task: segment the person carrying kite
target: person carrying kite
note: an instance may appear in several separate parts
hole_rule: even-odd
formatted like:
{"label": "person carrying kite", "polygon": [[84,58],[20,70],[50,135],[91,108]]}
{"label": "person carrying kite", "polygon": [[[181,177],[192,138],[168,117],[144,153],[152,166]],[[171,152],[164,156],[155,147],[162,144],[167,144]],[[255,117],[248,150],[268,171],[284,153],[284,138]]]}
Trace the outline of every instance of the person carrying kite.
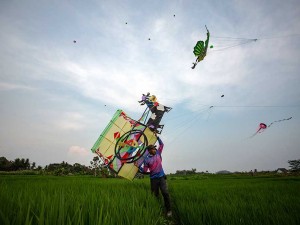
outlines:
{"label": "person carrying kite", "polygon": [[198,62],[202,61],[205,57],[206,56],[208,47],[210,34],[208,29],[207,28],[206,26],[207,34],[207,40],[206,38],[205,45],[203,41],[198,41],[194,48],[193,54],[194,52],[194,54],[197,58],[195,62],[191,68],[194,69],[196,66]]}
{"label": "person carrying kite", "polygon": [[158,144],[159,142],[159,146],[157,149],[155,145],[149,145],[146,149],[148,150],[149,154],[146,158],[144,162],[144,169],[143,167],[144,172],[150,171],[150,179],[151,191],[158,199],[159,197],[159,188],[161,192],[164,199],[164,202],[168,217],[172,216],[171,206],[169,193],[168,190],[166,179],[167,179],[162,166],[162,157],[161,155],[164,145],[161,139],[157,136]]}

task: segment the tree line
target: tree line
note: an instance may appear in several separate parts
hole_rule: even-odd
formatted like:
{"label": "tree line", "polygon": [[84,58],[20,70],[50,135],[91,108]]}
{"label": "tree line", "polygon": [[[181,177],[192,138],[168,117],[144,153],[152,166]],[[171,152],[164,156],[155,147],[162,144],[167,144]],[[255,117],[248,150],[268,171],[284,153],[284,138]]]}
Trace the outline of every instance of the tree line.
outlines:
{"label": "tree line", "polygon": [[89,166],[79,164],[79,163],[70,164],[64,161],[60,163],[52,163],[44,167],[40,166],[36,166],[36,162],[32,162],[28,159],[21,158],[17,158],[14,160],[9,160],[5,157],[1,156],[0,159],[0,171],[21,173],[26,174],[32,174],[55,175],[91,175],[103,177],[111,177],[112,175],[109,170],[105,167],[101,161],[98,156],[94,157],[90,162]]}
{"label": "tree line", "polygon": [[[56,163],[52,163],[44,167],[36,166],[36,163],[34,162],[31,163],[29,159],[19,158],[14,159],[16,160],[9,160],[5,157],[0,157],[0,171],[13,172],[27,171],[26,175],[27,174],[33,174],[56,175],[91,175],[103,177],[115,177],[115,175],[106,167],[101,159],[96,155],[90,162],[89,166],[78,164],[80,163],[70,164],[66,162]],[[300,173],[300,159],[295,160],[289,160],[288,162],[290,167],[289,172],[296,173]],[[177,170],[175,174],[177,175],[181,175],[196,174],[196,169],[192,168],[191,170]],[[208,171],[205,172],[208,173]]]}

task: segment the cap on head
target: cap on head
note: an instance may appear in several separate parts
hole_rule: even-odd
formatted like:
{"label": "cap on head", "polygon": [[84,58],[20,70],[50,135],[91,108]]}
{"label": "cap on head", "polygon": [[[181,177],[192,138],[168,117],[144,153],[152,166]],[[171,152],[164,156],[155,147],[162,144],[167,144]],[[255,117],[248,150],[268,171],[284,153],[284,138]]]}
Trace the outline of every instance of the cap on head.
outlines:
{"label": "cap on head", "polygon": [[148,149],[148,151],[152,149],[156,149],[156,146],[154,145],[148,145],[146,149],[147,151]]}

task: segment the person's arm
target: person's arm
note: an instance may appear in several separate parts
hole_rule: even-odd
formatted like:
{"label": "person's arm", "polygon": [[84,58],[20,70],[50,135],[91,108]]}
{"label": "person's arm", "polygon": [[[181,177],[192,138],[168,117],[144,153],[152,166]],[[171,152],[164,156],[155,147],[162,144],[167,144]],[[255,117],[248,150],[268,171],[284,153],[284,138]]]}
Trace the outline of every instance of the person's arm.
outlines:
{"label": "person's arm", "polygon": [[162,153],[164,145],[162,141],[159,137],[157,137],[157,141],[159,142],[158,152],[159,150],[160,154]]}
{"label": "person's arm", "polygon": [[145,173],[147,173],[148,169],[148,166],[144,164],[143,171]]}

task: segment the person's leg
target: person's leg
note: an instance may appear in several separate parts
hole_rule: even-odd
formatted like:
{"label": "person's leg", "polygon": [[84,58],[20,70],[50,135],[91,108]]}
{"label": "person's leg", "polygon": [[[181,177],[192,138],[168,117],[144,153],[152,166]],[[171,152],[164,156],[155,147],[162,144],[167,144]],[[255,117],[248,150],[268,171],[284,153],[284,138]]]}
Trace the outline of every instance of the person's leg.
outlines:
{"label": "person's leg", "polygon": [[151,191],[158,199],[159,195],[159,179],[150,179],[151,189]]}
{"label": "person's leg", "polygon": [[166,179],[167,178],[163,177],[161,178],[160,179],[160,189],[164,199],[165,207],[167,211],[167,212],[171,211],[171,205],[170,198],[168,190],[167,181],[166,183]]}

